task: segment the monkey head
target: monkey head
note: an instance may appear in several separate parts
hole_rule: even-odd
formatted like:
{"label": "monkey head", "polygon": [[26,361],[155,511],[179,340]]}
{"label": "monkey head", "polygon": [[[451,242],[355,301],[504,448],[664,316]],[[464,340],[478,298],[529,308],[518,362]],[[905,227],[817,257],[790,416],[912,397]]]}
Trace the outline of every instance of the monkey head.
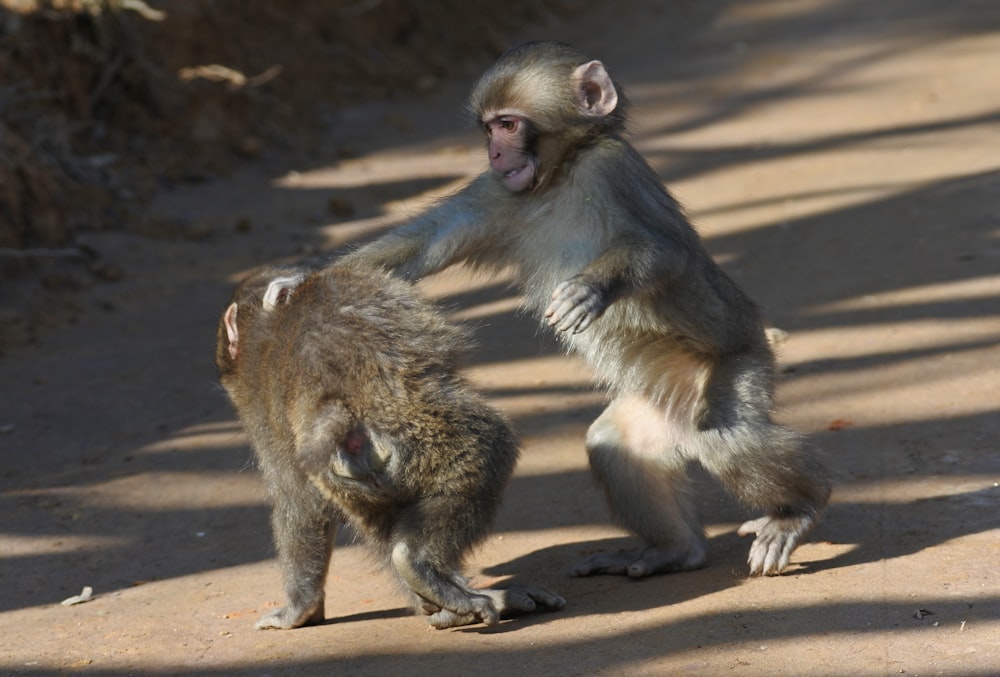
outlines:
{"label": "monkey head", "polygon": [[217,335],[216,364],[221,375],[226,375],[235,372],[240,351],[240,326],[246,327],[261,321],[261,315],[269,313],[277,306],[288,303],[292,292],[305,278],[305,272],[293,270],[277,275],[275,269],[268,269],[252,275],[238,286],[229,305],[220,320]]}
{"label": "monkey head", "polygon": [[556,42],[535,42],[516,47],[503,54],[496,64],[480,78],[471,95],[469,107],[485,131],[491,168],[506,189],[515,193],[540,190],[551,183],[566,160],[575,150],[601,135],[620,131],[624,126],[625,97],[600,61],[591,60],[575,48]]}

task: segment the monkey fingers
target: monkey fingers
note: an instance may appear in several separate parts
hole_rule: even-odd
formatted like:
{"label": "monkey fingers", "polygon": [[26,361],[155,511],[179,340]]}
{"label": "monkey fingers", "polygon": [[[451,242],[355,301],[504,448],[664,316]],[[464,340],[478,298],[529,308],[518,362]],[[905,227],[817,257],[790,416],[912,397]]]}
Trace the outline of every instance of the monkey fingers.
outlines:
{"label": "monkey fingers", "polygon": [[428,622],[436,628],[456,627],[481,621],[487,625],[494,625],[502,618],[508,618],[515,615],[532,613],[542,610],[558,610],[565,606],[566,600],[561,596],[541,586],[527,585],[513,585],[502,589],[494,588],[474,589],[471,599],[486,597],[492,602],[487,606],[491,613],[485,614],[480,610],[467,614],[459,614],[443,608],[429,615]]}
{"label": "monkey fingers", "polygon": [[477,590],[493,598],[494,603],[502,617],[522,613],[530,613],[540,610],[555,610],[563,608],[567,601],[561,596],[541,586],[527,585],[511,585],[502,589],[494,588]]}
{"label": "monkey fingers", "polygon": [[587,558],[573,567],[570,572],[570,576],[581,577],[596,575],[626,575],[631,578],[642,578],[652,575],[698,569],[706,564],[707,558],[703,547],[681,551],[676,548],[645,547],[637,549],[625,550],[614,553],[598,553]]}
{"label": "monkey fingers", "polygon": [[494,625],[502,618],[544,610],[558,610],[565,606],[566,600],[561,596],[541,586],[527,585],[513,585],[502,589],[494,588],[473,589],[469,591],[469,600],[477,603],[474,611],[463,613],[443,608],[423,598],[421,606],[428,619],[429,624],[438,629],[462,626],[482,621],[486,625]]}
{"label": "monkey fingers", "polygon": [[545,316],[548,320],[548,324],[560,332],[572,331],[572,333],[579,333],[583,331],[602,314],[607,305],[604,294],[590,285],[577,279],[570,279],[560,284],[552,294],[552,300],[545,312]]}
{"label": "monkey fingers", "polygon": [[428,615],[427,621],[433,627],[437,629],[444,629],[473,624],[481,620],[474,614],[468,614],[460,615],[448,610],[442,609],[432,614]]}
{"label": "monkey fingers", "polygon": [[788,565],[791,553],[798,545],[802,537],[814,523],[814,518],[809,514],[792,517],[777,517],[767,516],[746,522],[738,530],[738,535],[745,536],[752,534],[756,535],[749,552],[748,561],[751,575],[777,575]]}
{"label": "monkey fingers", "polygon": [[427,614],[427,621],[433,628],[442,629],[473,624],[479,622],[489,626],[498,624],[501,615],[494,605],[491,597],[484,595],[469,595],[463,610],[456,610],[444,608],[434,609],[436,604],[424,602],[422,606],[425,612],[433,612]]}

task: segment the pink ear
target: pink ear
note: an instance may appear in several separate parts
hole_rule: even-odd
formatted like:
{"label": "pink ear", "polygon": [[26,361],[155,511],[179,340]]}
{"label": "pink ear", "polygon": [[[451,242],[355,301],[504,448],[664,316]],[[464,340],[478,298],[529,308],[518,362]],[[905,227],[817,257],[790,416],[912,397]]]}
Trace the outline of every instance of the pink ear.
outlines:
{"label": "pink ear", "polygon": [[227,335],[228,341],[228,351],[231,359],[236,360],[238,353],[238,341],[239,341],[237,324],[238,304],[232,303],[225,312],[223,320]]}
{"label": "pink ear", "polygon": [[591,116],[605,116],[614,111],[618,102],[618,95],[611,78],[604,66],[600,61],[595,60],[575,68],[573,75],[577,90],[577,94],[581,111]]}
{"label": "pink ear", "polygon": [[302,282],[306,278],[303,273],[274,278],[269,284],[263,297],[262,306],[265,311],[273,310],[276,306],[284,304],[288,302],[292,293]]}

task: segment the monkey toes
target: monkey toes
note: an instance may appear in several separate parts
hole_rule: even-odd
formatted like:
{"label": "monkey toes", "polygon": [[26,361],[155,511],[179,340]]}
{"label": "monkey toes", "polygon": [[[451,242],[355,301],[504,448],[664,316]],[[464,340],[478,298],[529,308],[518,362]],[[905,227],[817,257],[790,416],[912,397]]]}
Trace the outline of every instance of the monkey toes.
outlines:
{"label": "monkey toes", "polygon": [[505,616],[520,613],[530,613],[540,610],[555,610],[563,608],[567,601],[561,596],[541,586],[523,585],[515,585],[507,588],[492,590],[501,614]]}
{"label": "monkey toes", "polygon": [[320,603],[317,608],[305,609],[300,609],[290,606],[283,607],[265,615],[258,620],[254,627],[258,629],[292,629],[322,622],[325,617],[324,605]]}
{"label": "monkey toes", "polygon": [[808,515],[782,518],[767,516],[746,522],[738,529],[739,536],[756,535],[749,552],[748,561],[751,575],[777,575],[788,565],[791,553],[798,545],[802,537],[814,523],[813,517]]}
{"label": "monkey toes", "polygon": [[565,607],[566,599],[544,587],[528,585],[515,585],[502,589],[489,588],[476,590],[479,595],[469,596],[467,608],[456,610],[445,609],[425,601],[423,608],[428,617],[428,623],[434,627],[440,629],[455,627],[481,622],[486,625],[495,625],[502,618],[545,610],[557,610]]}
{"label": "monkey toes", "polygon": [[427,620],[430,625],[438,629],[443,629],[462,626],[480,622],[488,626],[497,624],[500,619],[500,614],[490,597],[478,596],[470,596],[467,600],[468,604],[463,604],[461,609],[456,610],[441,608],[429,603],[424,604],[424,611],[434,611],[428,614]]}

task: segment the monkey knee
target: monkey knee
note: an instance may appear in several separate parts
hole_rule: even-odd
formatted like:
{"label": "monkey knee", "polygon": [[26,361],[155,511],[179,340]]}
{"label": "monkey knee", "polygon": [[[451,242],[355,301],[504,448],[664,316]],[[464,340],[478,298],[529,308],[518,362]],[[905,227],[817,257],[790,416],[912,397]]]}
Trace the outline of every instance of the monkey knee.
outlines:
{"label": "monkey knee", "polygon": [[597,449],[603,447],[614,447],[620,445],[622,437],[618,428],[606,411],[590,425],[586,434],[585,443],[589,453],[592,448]]}
{"label": "monkey knee", "polygon": [[597,471],[619,461],[622,454],[626,453],[621,432],[615,423],[605,414],[593,423],[588,430],[585,440],[585,446],[591,466]]}
{"label": "monkey knee", "polygon": [[599,443],[594,443],[588,439],[585,446],[589,462],[591,467],[596,470],[607,466],[612,459],[619,453],[615,445]]}
{"label": "monkey knee", "polygon": [[413,563],[411,550],[405,541],[398,541],[392,548],[390,560],[393,566],[403,579],[409,583],[409,580],[417,576]]}

